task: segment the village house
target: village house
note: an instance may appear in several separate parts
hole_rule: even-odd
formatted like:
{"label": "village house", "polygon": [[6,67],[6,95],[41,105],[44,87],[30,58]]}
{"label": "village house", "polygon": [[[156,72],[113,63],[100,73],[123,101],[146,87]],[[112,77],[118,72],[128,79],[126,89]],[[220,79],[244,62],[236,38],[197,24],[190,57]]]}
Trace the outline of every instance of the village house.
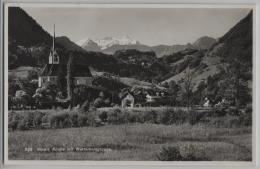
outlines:
{"label": "village house", "polygon": [[168,97],[167,98],[167,94],[166,92],[161,90],[156,90],[158,91],[153,91],[147,92],[146,97],[145,95],[146,103],[149,105],[157,105],[157,106],[170,104],[170,101]]}
{"label": "village house", "polygon": [[169,101],[168,97],[167,99],[167,94],[166,92],[162,90],[148,89],[141,88],[135,87],[137,88],[132,88],[132,90],[125,93],[124,94],[121,98],[121,106],[124,107],[140,107],[147,104],[150,105],[164,105],[168,103]]}
{"label": "village house", "polygon": [[[67,72],[67,65],[65,64],[61,64],[60,59],[61,59],[55,48],[55,25],[54,28],[54,32],[53,41],[53,45],[49,55],[49,60],[48,64],[45,65],[40,74],[38,78],[38,87],[43,87],[47,82],[51,82],[55,84],[57,84],[59,71],[60,72]],[[88,66],[86,65],[74,65],[73,73],[73,77],[75,85],[78,85],[83,84],[89,86],[93,85],[92,84],[93,78]]]}
{"label": "village house", "polygon": [[121,105],[123,108],[128,107],[134,108],[132,107],[134,107],[135,99],[133,95],[131,93],[127,92],[123,97],[121,101]]}
{"label": "village house", "polygon": [[155,92],[155,95],[147,93],[146,98],[146,102],[150,103],[155,102],[156,102],[161,99],[165,97],[165,93],[164,92],[160,92],[159,91]]}

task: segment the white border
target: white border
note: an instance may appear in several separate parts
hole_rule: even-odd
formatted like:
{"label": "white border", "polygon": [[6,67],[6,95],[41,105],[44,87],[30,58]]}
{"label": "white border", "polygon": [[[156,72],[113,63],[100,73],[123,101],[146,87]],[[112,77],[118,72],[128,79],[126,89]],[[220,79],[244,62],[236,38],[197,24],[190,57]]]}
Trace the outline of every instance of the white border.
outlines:
{"label": "white border", "polygon": [[[229,162],[225,161],[203,162],[177,162],[143,161],[74,161],[58,160],[54,161],[48,160],[9,160],[8,157],[8,118],[7,116],[8,112],[8,100],[4,99],[5,110],[4,111],[4,121],[5,119],[4,128],[4,161],[6,165],[70,165],[121,165],[165,165],[163,166],[172,165],[180,165],[191,166],[195,165],[206,166],[218,165],[225,166],[248,166],[252,167],[257,165],[256,160],[257,155],[256,148],[257,148],[256,141],[256,111],[257,107],[256,102],[258,98],[254,95],[253,98],[253,113],[253,134],[252,132],[253,140],[253,162]],[[256,28],[255,24],[257,23],[256,16],[256,12],[257,12],[255,4],[202,4],[204,5],[198,4],[88,4],[60,3],[9,3],[4,5],[5,18],[8,18],[8,14],[7,7],[11,6],[30,7],[60,7],[69,8],[73,7],[82,8],[96,8],[94,7],[103,8],[253,8],[253,16],[254,20],[253,29],[254,38],[253,49],[253,60],[254,62],[253,67],[254,71],[253,76],[253,93],[259,92],[256,87],[259,78],[256,79],[256,72],[259,72],[259,68],[257,68],[255,64],[259,62],[256,56]],[[5,36],[4,47],[5,51],[4,56],[4,68],[5,72],[4,87],[8,87],[8,44],[7,42],[9,36]],[[8,35],[8,26],[7,19],[5,19],[4,30],[4,34]],[[8,96],[8,88],[4,92],[5,96]]]}

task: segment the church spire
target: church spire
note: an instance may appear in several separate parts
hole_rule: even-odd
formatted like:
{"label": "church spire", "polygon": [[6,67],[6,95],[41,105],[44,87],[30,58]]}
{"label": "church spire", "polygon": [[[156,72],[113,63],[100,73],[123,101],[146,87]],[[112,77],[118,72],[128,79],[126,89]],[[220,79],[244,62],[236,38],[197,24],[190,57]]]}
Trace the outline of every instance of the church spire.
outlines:
{"label": "church spire", "polygon": [[53,40],[53,47],[52,49],[54,52],[55,48],[55,25],[54,23],[54,27]]}
{"label": "church spire", "polygon": [[55,34],[55,23],[54,25],[53,40],[52,48],[49,56],[49,64],[59,64],[59,58],[58,54],[55,49],[55,37],[56,39]]}

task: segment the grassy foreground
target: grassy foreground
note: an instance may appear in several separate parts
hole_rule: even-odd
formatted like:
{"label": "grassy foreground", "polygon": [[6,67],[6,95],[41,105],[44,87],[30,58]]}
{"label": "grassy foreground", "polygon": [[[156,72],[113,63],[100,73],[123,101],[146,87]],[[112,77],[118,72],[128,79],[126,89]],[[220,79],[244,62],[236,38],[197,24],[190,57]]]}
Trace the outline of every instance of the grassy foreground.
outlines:
{"label": "grassy foreground", "polygon": [[[187,124],[177,125],[147,124],[149,123],[140,124],[134,123],[132,124],[110,125],[99,127],[91,127],[56,129],[35,130],[19,131],[9,132],[9,159],[12,160],[137,160],[158,160],[157,156],[164,147],[174,146],[179,148],[180,152],[183,156],[190,154],[203,160],[224,161],[252,161],[252,140],[251,127],[229,128],[216,128],[198,124],[192,126]],[[102,151],[75,151],[76,148],[98,148]],[[50,151],[44,152],[44,148],[55,149],[55,151]],[[26,152],[25,148],[33,148],[32,152]],[[66,148],[74,148],[74,151],[67,151]]]}

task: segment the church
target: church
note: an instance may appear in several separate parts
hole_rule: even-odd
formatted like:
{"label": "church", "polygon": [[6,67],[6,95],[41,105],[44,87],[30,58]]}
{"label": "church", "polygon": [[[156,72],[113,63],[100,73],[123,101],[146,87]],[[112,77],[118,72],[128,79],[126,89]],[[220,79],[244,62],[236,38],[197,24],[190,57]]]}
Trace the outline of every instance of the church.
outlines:
{"label": "church", "polygon": [[[44,67],[40,73],[39,77],[38,78],[38,87],[43,87],[46,83],[51,82],[55,84],[57,84],[58,79],[58,75],[60,71],[68,73],[67,72],[67,65],[60,62],[60,58],[61,59],[55,48],[55,26],[54,24],[54,28],[53,43],[52,48],[49,55],[49,59],[47,64]],[[92,75],[88,66],[83,64],[81,65],[74,65],[73,74],[74,83],[75,85],[79,85],[81,84],[91,86],[92,84],[93,79]]]}

